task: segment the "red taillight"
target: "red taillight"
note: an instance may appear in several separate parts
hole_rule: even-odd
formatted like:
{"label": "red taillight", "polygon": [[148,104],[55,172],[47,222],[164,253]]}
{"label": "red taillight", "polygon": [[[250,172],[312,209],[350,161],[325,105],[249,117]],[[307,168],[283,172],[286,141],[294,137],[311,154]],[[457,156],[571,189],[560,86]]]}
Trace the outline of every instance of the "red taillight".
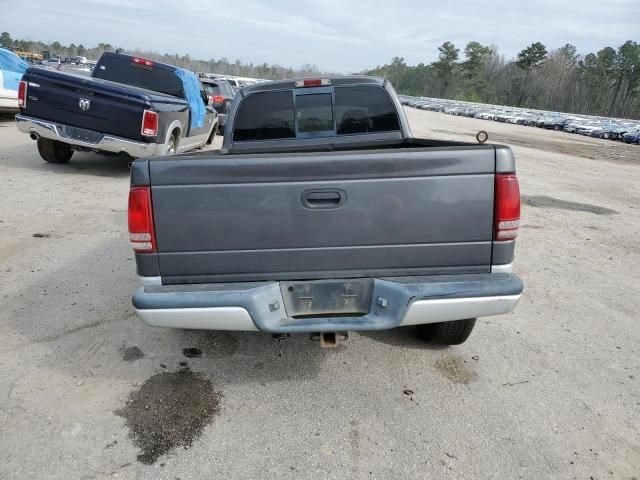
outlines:
{"label": "red taillight", "polygon": [[494,240],[501,241],[514,240],[517,236],[520,217],[520,196],[518,180],[515,174],[496,174],[495,181],[494,204],[495,235]]}
{"label": "red taillight", "polygon": [[158,130],[158,113],[148,110],[144,110],[142,122],[141,133],[143,136],[147,136],[152,137],[157,136]]}
{"label": "red taillight", "polygon": [[214,95],[216,96],[212,96],[212,102],[215,104],[220,104],[224,103],[224,97],[219,95]]}
{"label": "red taillight", "polygon": [[128,224],[130,235],[131,244],[135,252],[146,253],[151,253],[156,252],[156,248],[153,216],[151,202],[151,192],[150,187],[132,187],[129,194],[128,213]]}
{"label": "red taillight", "polygon": [[23,81],[19,81],[18,94],[18,104],[19,108],[25,108],[26,104],[27,82]]}
{"label": "red taillight", "polygon": [[154,62],[150,60],[142,58],[136,57],[135,56],[132,60],[133,63],[137,65],[149,67],[153,67],[154,66]]}

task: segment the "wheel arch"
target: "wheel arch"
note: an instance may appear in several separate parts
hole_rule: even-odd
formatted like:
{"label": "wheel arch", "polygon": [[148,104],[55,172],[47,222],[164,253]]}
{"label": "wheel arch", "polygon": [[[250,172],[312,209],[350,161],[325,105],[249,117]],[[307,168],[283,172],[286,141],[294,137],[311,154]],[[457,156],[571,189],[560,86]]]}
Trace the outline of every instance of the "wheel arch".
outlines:
{"label": "wheel arch", "polygon": [[178,131],[176,146],[177,147],[179,143],[181,137],[182,127],[180,120],[175,120],[170,123],[166,130],[165,139],[163,145],[163,152],[166,151],[169,141],[174,132]]}

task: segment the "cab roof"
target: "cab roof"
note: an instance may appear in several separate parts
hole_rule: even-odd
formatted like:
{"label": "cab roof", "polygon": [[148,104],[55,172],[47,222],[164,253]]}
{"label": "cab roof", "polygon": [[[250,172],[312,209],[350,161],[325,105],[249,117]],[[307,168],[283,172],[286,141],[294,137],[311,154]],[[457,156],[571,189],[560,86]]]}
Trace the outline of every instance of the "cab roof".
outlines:
{"label": "cab roof", "polygon": [[326,76],[299,78],[267,82],[241,88],[240,92],[243,96],[251,93],[300,88],[310,88],[306,87],[295,86],[297,82],[302,82],[305,80],[312,80],[316,79],[329,80],[331,86],[362,85],[370,85],[385,86],[386,80],[380,77],[366,76],[361,75],[359,76]]}

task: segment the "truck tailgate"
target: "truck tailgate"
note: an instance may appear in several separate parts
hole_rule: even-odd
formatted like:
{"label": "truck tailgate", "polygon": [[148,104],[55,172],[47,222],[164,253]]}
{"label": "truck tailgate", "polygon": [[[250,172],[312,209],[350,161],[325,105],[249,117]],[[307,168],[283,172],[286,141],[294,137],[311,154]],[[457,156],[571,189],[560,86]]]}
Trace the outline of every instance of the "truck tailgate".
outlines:
{"label": "truck tailgate", "polygon": [[[29,83],[25,114],[34,117],[67,125],[128,138],[141,141],[141,121],[146,99],[145,94],[135,89],[83,76],[33,68],[26,73]],[[89,105],[85,103],[86,109],[80,107],[80,99],[89,100]]]}
{"label": "truck tailgate", "polygon": [[228,281],[280,280],[414,275],[440,273],[489,272],[491,264],[495,151],[490,145],[451,147],[269,155],[203,155],[149,161],[153,208],[160,268],[164,283],[194,283]]}

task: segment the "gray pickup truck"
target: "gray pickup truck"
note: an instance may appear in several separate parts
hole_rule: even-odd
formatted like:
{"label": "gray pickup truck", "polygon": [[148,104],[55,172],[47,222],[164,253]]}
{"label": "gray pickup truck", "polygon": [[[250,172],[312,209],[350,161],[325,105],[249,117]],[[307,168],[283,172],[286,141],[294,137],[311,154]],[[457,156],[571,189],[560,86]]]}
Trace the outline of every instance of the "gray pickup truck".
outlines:
{"label": "gray pickup truck", "polygon": [[383,79],[359,76],[273,82],[240,89],[231,108],[221,151],[137,160],[132,165],[129,204],[129,230],[142,286],[132,295],[136,313],[147,325],[191,329],[263,331],[278,335],[308,331],[325,346],[333,346],[349,331],[377,330],[414,325],[424,340],[447,345],[463,343],[472,331],[477,317],[509,313],[519,301],[524,285],[512,271],[515,238],[519,227],[520,199],[513,152],[506,146],[430,140],[414,137],[391,84]]}

